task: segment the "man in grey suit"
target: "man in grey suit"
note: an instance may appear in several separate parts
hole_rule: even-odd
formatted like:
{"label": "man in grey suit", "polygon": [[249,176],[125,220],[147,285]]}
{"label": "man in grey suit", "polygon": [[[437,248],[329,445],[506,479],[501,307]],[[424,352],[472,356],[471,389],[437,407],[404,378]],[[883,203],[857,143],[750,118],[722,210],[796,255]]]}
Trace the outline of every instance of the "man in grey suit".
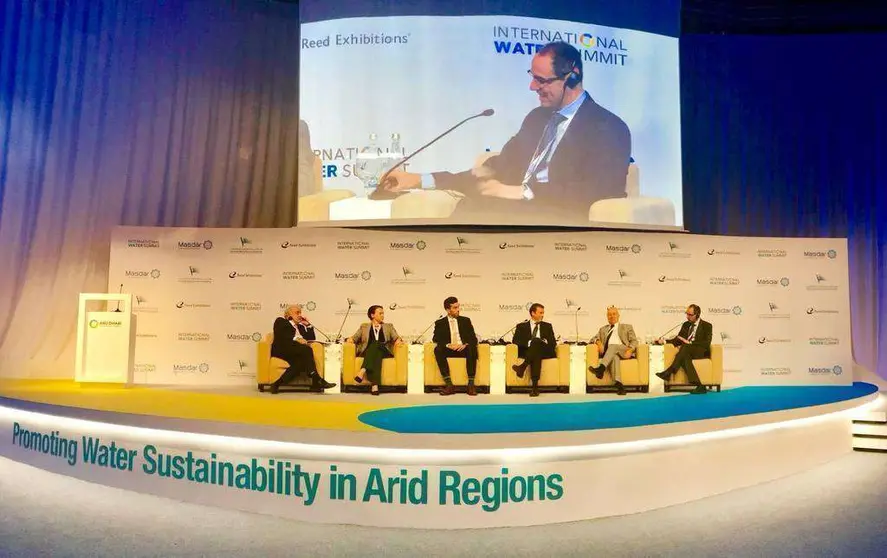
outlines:
{"label": "man in grey suit", "polygon": [[589,367],[589,371],[595,374],[598,379],[602,378],[606,369],[610,367],[618,395],[627,395],[621,380],[620,360],[632,358],[635,354],[638,345],[638,341],[632,325],[621,323],[619,319],[620,315],[617,307],[611,306],[607,310],[607,320],[608,324],[601,327],[598,334],[591,340],[597,347],[600,358],[598,367]]}
{"label": "man in grey suit", "polygon": [[371,305],[366,313],[371,322],[362,324],[351,338],[346,339],[346,343],[353,342],[356,346],[356,355],[364,358],[362,368],[354,379],[356,383],[361,384],[365,379],[369,382],[372,395],[379,395],[379,386],[381,382],[382,364],[384,358],[393,358],[395,345],[403,342],[392,324],[384,322],[384,308],[379,305]]}

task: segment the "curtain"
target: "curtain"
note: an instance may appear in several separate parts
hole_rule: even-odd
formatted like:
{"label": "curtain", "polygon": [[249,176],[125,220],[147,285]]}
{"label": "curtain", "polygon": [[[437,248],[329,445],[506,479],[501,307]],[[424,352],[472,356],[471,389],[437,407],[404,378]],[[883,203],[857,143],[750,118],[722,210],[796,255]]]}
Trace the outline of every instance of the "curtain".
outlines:
{"label": "curtain", "polygon": [[116,225],[243,227],[291,226],[295,221],[298,120],[298,7],[293,4],[207,0],[9,0],[0,4],[0,248],[5,267],[0,278],[0,375],[70,378],[73,360],[78,292],[106,292],[110,230]]}

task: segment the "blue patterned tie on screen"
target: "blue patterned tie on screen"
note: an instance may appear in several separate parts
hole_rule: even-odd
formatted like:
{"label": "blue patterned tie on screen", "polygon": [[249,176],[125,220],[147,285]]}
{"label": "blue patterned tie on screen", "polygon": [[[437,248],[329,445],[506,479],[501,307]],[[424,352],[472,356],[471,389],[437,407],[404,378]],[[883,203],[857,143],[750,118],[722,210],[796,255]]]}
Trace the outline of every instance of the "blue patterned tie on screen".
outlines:
{"label": "blue patterned tie on screen", "polygon": [[549,159],[557,134],[558,125],[567,119],[561,114],[555,111],[552,115],[543,132],[542,136],[535,152],[531,160],[522,184],[526,185],[535,182],[535,176],[539,169],[545,161]]}

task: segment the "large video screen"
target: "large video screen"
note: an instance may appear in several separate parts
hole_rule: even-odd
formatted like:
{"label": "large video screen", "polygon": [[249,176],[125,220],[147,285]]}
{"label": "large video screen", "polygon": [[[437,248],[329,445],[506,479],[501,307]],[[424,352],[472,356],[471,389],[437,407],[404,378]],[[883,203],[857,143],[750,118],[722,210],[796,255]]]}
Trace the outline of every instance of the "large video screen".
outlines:
{"label": "large video screen", "polygon": [[491,14],[462,2],[402,2],[301,0],[300,89],[299,225],[475,224],[682,228],[682,202],[678,23],[679,2],[653,0],[616,8],[601,2],[537,5],[501,8]]}

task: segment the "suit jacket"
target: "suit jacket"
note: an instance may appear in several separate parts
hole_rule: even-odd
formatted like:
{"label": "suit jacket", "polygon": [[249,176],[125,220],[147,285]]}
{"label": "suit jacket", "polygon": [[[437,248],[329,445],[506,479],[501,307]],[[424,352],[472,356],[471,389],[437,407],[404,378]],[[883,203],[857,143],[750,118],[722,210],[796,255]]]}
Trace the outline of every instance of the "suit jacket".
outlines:
{"label": "suit jacket", "polygon": [[[364,353],[369,343],[371,336],[371,329],[372,327],[370,321],[360,325],[358,329],[351,338],[356,347],[356,353],[358,356]],[[381,330],[384,337],[384,345],[393,356],[395,341],[400,338],[393,325],[384,321],[381,325]]]}
{"label": "suit jacket", "polygon": [[[705,358],[710,356],[710,351],[713,329],[712,324],[699,318],[697,322],[697,327],[694,340],[689,346],[698,347],[704,351]],[[679,347],[685,343],[676,338],[679,336],[688,339],[692,323],[688,321],[682,325],[677,337],[667,340],[667,342]]]}
{"label": "suit jacket", "polygon": [[[451,341],[451,334],[447,315],[434,322],[434,330],[432,340],[436,345],[448,345]],[[456,317],[459,334],[463,344],[476,345],[478,341],[473,325],[468,317],[462,316]]]}
{"label": "suit jacket", "polygon": [[[620,344],[632,349],[632,351],[636,350],[638,345],[638,340],[632,325],[626,324],[620,322],[616,331],[610,337],[609,344]],[[610,325],[608,324],[601,327],[598,333],[592,338],[591,342],[594,343],[600,340],[602,344],[607,337]]]}
{"label": "suit jacket", "polygon": [[[271,349],[271,356],[281,358],[289,353],[292,347],[298,343],[294,339],[296,329],[288,319],[281,317],[277,317],[274,323],[273,330],[273,339]],[[307,341],[312,341],[316,340],[314,328],[299,324],[297,325],[300,335]]]}
{"label": "suit jacket", "polygon": [[[526,321],[518,324],[515,329],[512,342],[518,347],[518,353],[519,357],[523,358],[531,338],[532,330],[532,321]],[[556,351],[556,340],[552,326],[549,322],[541,321],[539,332],[540,337],[546,341],[546,358],[555,356]]]}
{"label": "suit jacket", "polygon": [[[456,174],[443,172],[434,174],[436,188],[461,191],[467,196],[456,207],[456,216],[497,215],[510,217],[517,211],[524,220],[564,224],[587,224],[589,206],[597,200],[626,197],[625,185],[631,152],[631,136],[627,125],[617,116],[596,103],[589,95],[578,109],[550,160],[548,171],[549,182],[533,186],[534,200],[506,200],[478,195],[476,185],[476,178],[468,171]],[[537,107],[526,116],[518,133],[507,142],[498,155],[490,158],[485,164],[493,173],[493,177],[508,185],[520,185],[547,124],[553,112],[551,108]]]}

